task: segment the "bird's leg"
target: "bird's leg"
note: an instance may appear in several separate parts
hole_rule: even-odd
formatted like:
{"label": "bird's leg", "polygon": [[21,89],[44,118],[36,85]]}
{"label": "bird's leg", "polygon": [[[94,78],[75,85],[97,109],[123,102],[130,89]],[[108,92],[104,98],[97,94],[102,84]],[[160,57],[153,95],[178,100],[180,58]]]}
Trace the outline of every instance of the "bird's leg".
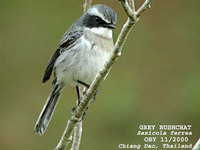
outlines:
{"label": "bird's leg", "polygon": [[88,88],[91,86],[89,85],[88,84],[83,82],[79,80],[77,80],[78,83]]}
{"label": "bird's leg", "polygon": [[[79,80],[77,80],[78,83],[84,86],[88,89],[89,89],[90,85],[88,85],[88,84],[83,82]],[[87,97],[86,92],[87,91],[83,91],[83,96]]]}
{"label": "bird's leg", "polygon": [[78,85],[76,87],[78,102],[77,105],[79,105],[81,101],[80,93]]}
{"label": "bird's leg", "polygon": [[[76,87],[77,95],[77,99],[78,97],[77,101],[77,105],[73,108],[72,107],[71,113],[73,114],[76,109],[79,105],[81,101],[80,92],[78,84]],[[85,114],[86,116],[86,112],[88,109],[88,107],[87,107],[82,116],[80,122],[83,121]]]}
{"label": "bird's leg", "polygon": [[[83,82],[79,80],[77,80],[78,83],[86,87],[87,88],[91,87],[89,86],[91,85],[87,85],[89,84]],[[93,101],[91,102],[95,102],[98,91],[99,90],[96,90],[93,97]],[[83,93],[83,95],[87,97],[86,92],[85,90]]]}
{"label": "bird's leg", "polygon": [[76,87],[77,95],[77,99],[78,97],[77,102],[77,104],[74,108],[73,107],[71,112],[74,113],[75,110],[79,105],[81,101],[80,93],[78,84]]}
{"label": "bird's leg", "polygon": [[[83,82],[79,80],[77,80],[78,83],[84,86],[88,89],[90,86],[91,85],[87,85],[89,84]],[[80,122],[83,121],[85,116],[88,109],[88,107],[87,107],[82,116]],[[96,90],[96,91],[93,98],[93,103],[96,99],[96,96],[98,92],[98,90]],[[86,92],[87,91],[83,91],[83,96],[87,97]],[[79,96],[77,97],[80,97],[80,93],[78,94]],[[77,91],[77,93],[78,93],[78,92]]]}

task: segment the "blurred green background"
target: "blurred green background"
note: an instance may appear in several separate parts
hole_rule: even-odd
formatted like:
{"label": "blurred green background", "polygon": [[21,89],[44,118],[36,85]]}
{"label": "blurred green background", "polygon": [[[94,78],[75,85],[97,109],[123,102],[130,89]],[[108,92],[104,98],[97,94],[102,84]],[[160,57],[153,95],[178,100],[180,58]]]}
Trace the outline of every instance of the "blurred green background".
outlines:
{"label": "blurred green background", "polygon": [[[198,139],[200,131],[200,37],[200,0],[173,0],[169,1],[165,0],[154,0],[151,9],[145,12],[130,34],[126,43],[123,49],[122,55],[113,68],[108,77],[99,90],[97,101],[93,104],[91,104],[83,125],[83,136],[81,144],[81,150],[100,150],[105,149],[114,150],[118,149],[118,144],[122,143],[139,144],[144,143],[142,137],[136,135],[138,130],[138,126],[142,124],[191,124],[193,133],[189,141],[193,143]],[[44,70],[50,56],[56,48],[61,37],[74,21],[78,19],[83,12],[83,0],[59,0],[55,1],[43,0],[0,0],[0,62],[1,66],[0,83],[0,150],[13,150],[17,149],[22,150],[42,150],[53,149],[57,144],[63,132],[70,114],[71,108],[75,106],[76,94],[74,87],[67,87],[62,96],[53,117],[45,134],[42,136],[33,135],[33,128],[49,93],[51,88],[51,81],[43,85],[41,82]],[[99,3],[106,4],[114,9],[118,15],[117,29],[114,34],[115,41],[127,17],[121,7],[117,0],[97,0],[92,3]],[[143,2],[137,0],[137,6]]]}

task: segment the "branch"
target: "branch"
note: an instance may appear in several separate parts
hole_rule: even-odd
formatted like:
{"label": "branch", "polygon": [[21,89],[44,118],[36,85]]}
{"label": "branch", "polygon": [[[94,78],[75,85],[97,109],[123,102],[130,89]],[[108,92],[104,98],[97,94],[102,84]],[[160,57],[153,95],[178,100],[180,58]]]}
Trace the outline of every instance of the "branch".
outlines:
{"label": "branch", "polygon": [[135,4],[134,0],[129,0],[129,4],[132,10],[135,12]]}
{"label": "branch", "polygon": [[141,15],[145,10],[150,8],[151,7],[150,3],[154,0],[146,0],[143,4],[138,10],[136,14],[137,17],[140,17]]}
{"label": "branch", "polygon": [[200,148],[200,137],[199,139],[196,143],[192,149],[193,150],[199,150]]}
{"label": "branch", "polygon": [[[73,140],[72,146],[70,150],[79,150],[81,140],[82,130],[82,122],[78,122],[75,127],[74,131]],[[83,93],[85,90],[84,86],[80,91],[81,91],[80,94],[81,102],[83,98]],[[77,106],[78,104],[78,99],[77,101]]]}
{"label": "branch", "polygon": [[132,3],[131,7],[128,3],[127,0],[119,0],[121,4],[121,5],[128,16],[132,21],[136,21],[137,20],[136,16],[136,12],[132,9],[133,5],[133,1],[130,3]]}
{"label": "branch", "polygon": [[63,135],[59,142],[57,146],[54,150],[64,150],[67,145],[72,141],[72,138],[71,134],[73,131],[73,127],[72,129],[70,125],[70,121],[69,119],[66,127],[66,129],[68,128],[71,128],[72,131],[67,133],[66,131],[68,130],[66,130],[64,131]]}
{"label": "branch", "polygon": [[[81,117],[86,109],[89,105],[94,94],[101,83],[112,67],[115,62],[121,54],[121,50],[128,36],[128,35],[132,28],[139,19],[139,18],[143,12],[147,9],[152,1],[153,0],[146,0],[142,6],[136,12],[133,8],[134,4],[134,0],[132,0],[132,5],[130,6],[127,1],[128,0],[119,0],[127,15],[129,17],[121,30],[120,34],[115,44],[114,51],[110,59],[107,63],[104,68],[96,77],[90,86],[90,87],[86,92],[86,96],[84,96],[81,102],[77,108],[74,112],[74,113],[69,120],[62,137],[59,143],[55,149],[56,150],[64,150],[67,145],[68,145],[70,140],[69,140],[73,132],[76,125],[81,118]],[[86,4],[84,5],[85,9],[88,8]],[[88,1],[86,0],[86,2],[90,2]]]}
{"label": "branch", "polygon": [[79,150],[81,140],[82,130],[82,122],[78,122],[75,127],[74,131],[73,140],[72,146],[70,150]]}
{"label": "branch", "polygon": [[88,10],[92,3],[92,0],[85,0],[85,2],[83,6],[84,8],[84,13]]}

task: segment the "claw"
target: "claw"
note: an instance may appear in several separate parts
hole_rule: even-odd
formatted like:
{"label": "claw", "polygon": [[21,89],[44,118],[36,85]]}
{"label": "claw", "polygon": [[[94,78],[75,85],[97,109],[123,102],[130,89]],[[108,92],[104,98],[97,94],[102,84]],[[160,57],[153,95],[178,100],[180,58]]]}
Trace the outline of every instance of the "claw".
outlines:
{"label": "claw", "polygon": [[87,93],[86,91],[83,91],[83,96],[86,98],[88,98]]}
{"label": "claw", "polygon": [[71,109],[71,113],[73,116],[74,112],[78,106],[77,104],[76,106]]}
{"label": "claw", "polygon": [[88,107],[87,107],[83,114],[81,118],[78,122],[82,122],[83,121],[85,116],[88,109]]}
{"label": "claw", "polygon": [[98,90],[96,90],[94,94],[92,103],[94,103],[96,101],[96,97],[98,93]]}

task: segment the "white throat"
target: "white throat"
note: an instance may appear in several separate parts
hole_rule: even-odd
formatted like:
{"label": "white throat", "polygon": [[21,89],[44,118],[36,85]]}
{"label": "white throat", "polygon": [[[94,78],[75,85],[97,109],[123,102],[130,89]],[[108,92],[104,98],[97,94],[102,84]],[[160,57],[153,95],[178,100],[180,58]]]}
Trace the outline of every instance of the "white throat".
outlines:
{"label": "white throat", "polygon": [[96,34],[105,38],[112,39],[112,30],[107,28],[99,27],[98,28],[94,28],[88,29],[95,34]]}

